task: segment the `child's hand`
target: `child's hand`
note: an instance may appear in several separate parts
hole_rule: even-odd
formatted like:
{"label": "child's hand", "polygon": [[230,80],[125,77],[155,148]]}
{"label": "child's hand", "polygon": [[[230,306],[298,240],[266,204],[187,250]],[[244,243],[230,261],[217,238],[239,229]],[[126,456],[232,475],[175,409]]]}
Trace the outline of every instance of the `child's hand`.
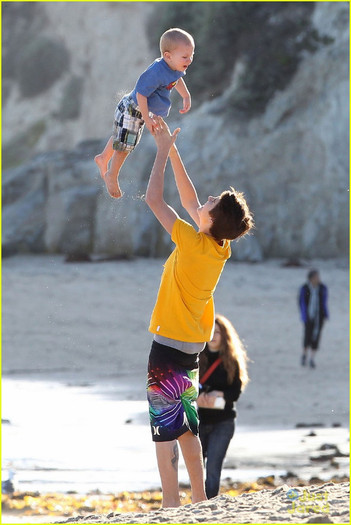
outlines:
{"label": "child's hand", "polygon": [[150,132],[152,134],[153,134],[156,126],[157,126],[157,122],[156,122],[155,118],[148,117],[144,119],[145,125]]}
{"label": "child's hand", "polygon": [[191,98],[190,94],[184,97],[183,98],[183,108],[180,110],[178,111],[182,114],[183,114],[189,111],[191,107]]}

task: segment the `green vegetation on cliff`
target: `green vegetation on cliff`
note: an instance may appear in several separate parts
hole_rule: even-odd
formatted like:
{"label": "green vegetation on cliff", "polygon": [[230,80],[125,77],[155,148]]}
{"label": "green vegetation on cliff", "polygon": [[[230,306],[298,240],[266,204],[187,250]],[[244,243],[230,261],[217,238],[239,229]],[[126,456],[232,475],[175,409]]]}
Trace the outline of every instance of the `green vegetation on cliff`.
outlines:
{"label": "green vegetation on cliff", "polygon": [[312,26],[311,16],[315,7],[313,2],[270,2],[266,3],[248,2],[174,2],[156,4],[148,25],[148,33],[151,44],[157,52],[159,36],[169,27],[180,27],[192,33],[196,41],[195,60],[186,78],[189,88],[194,96],[194,105],[218,96],[227,89],[231,82],[235,66],[239,62],[243,64],[242,72],[229,97],[230,110],[243,113],[247,116],[253,116],[262,112],[276,91],[286,87],[295,73],[303,52],[313,52],[321,45],[330,43],[331,39],[320,36]]}

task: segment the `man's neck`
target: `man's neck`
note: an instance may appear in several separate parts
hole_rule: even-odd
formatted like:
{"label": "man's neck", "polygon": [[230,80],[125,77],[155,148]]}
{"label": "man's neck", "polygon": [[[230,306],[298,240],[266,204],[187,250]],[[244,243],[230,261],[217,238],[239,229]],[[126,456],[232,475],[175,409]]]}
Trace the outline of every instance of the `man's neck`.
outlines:
{"label": "man's neck", "polygon": [[223,246],[224,242],[224,240],[221,240],[219,241],[213,237],[210,233],[209,228],[200,226],[198,231],[200,232],[198,233],[203,233],[208,236],[212,238],[218,245]]}

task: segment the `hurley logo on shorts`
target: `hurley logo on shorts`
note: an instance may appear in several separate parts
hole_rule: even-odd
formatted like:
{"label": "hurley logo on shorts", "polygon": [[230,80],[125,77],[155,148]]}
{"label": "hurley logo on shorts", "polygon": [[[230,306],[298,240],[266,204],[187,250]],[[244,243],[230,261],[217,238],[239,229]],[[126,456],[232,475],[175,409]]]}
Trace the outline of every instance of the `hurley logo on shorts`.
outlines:
{"label": "hurley logo on shorts", "polygon": [[159,429],[161,427],[157,426],[152,426],[154,434],[154,436],[156,435],[160,436]]}

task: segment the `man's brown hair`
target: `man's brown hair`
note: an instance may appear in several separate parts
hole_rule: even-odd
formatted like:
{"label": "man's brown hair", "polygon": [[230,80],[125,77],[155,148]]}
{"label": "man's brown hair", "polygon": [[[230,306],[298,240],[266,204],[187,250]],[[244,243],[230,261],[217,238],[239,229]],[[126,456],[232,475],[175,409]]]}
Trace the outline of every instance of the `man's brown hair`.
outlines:
{"label": "man's brown hair", "polygon": [[225,239],[232,240],[236,239],[246,234],[254,225],[253,218],[245,199],[243,193],[238,192],[231,187],[231,189],[223,192],[220,196],[220,199],[216,206],[209,212],[212,219],[213,219],[213,223],[210,229],[210,234],[218,241]]}

